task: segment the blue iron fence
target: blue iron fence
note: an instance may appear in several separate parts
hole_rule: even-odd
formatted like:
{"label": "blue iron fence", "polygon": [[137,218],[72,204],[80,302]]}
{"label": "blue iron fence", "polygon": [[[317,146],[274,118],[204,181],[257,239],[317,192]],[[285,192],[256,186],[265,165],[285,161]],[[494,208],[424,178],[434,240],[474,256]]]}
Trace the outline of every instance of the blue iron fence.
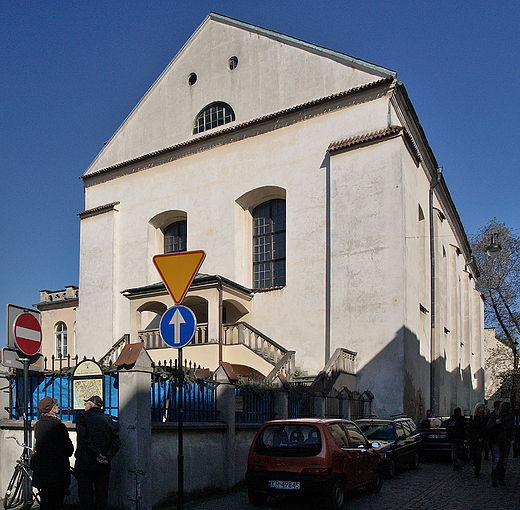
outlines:
{"label": "blue iron fence", "polygon": [[252,386],[245,386],[235,387],[236,415],[236,423],[262,423],[269,420],[274,419],[274,393],[273,389],[267,387],[263,388]]}
{"label": "blue iron fence", "polygon": [[[56,399],[60,410],[59,414],[62,420],[74,421],[76,412],[73,408],[73,402],[72,373],[50,373],[40,372],[29,374],[28,383],[29,388],[28,419],[33,422],[38,419],[37,403],[44,397],[49,396]],[[10,400],[9,411],[10,419],[18,420],[23,418],[24,396],[24,386],[23,377],[19,371],[10,377]],[[105,404],[105,411],[117,420],[118,413],[118,376],[117,372],[103,374],[103,389]]]}
{"label": "blue iron fence", "polygon": [[[152,422],[178,422],[179,416],[178,412],[180,392],[179,393],[177,363],[168,365],[157,365],[152,376],[151,403]],[[199,379],[194,380],[189,376],[190,370],[188,370],[188,379],[183,382],[183,421],[188,422],[217,422],[216,397],[216,382]]]}

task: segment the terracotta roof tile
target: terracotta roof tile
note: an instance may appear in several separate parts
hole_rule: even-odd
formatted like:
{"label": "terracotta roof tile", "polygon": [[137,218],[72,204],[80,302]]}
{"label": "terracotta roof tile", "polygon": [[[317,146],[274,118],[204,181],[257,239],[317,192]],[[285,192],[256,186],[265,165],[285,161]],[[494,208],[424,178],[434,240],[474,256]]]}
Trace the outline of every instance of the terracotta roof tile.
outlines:
{"label": "terracotta roof tile", "polygon": [[332,142],[328,148],[329,152],[333,152],[376,140],[394,137],[400,134],[405,129],[401,126],[390,126],[388,128],[369,133],[357,135],[344,140]]}

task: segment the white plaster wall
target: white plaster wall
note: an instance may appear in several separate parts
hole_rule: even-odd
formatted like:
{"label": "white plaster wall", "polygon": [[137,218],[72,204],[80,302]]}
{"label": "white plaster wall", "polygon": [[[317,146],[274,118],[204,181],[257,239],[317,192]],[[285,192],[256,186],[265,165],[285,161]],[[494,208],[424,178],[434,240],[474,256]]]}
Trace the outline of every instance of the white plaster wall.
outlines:
{"label": "white plaster wall", "polygon": [[[403,369],[404,351],[403,347],[405,262],[404,257],[404,214],[402,197],[401,140],[395,139],[331,157],[331,205],[332,250],[331,273],[332,277],[331,352],[338,347],[345,347],[358,353],[356,359],[359,387],[370,390],[390,407],[402,407],[402,393],[394,389],[403,387]],[[378,371],[373,370],[374,362],[378,364]],[[378,401],[372,404],[377,409]]]}
{"label": "white plaster wall", "polygon": [[[199,112],[209,104],[218,101],[224,101],[234,109],[237,123],[241,123],[318,98],[323,97],[380,79],[383,75],[366,67],[362,70],[323,53],[302,48],[234,26],[210,18],[174,59],[108,143],[90,168],[90,172],[193,138],[192,132],[195,119]],[[237,55],[239,62],[238,67],[232,71],[228,68],[228,58]],[[188,76],[193,72],[197,74],[197,81],[192,87],[188,83]]]}
{"label": "white plaster wall", "polygon": [[[120,241],[114,243],[105,238],[111,230],[104,223],[104,214],[82,221],[82,236],[81,295],[80,308],[87,302],[92,317],[96,307],[103,307],[101,314],[112,314],[114,327],[108,340],[109,328],[102,333],[104,345],[108,346],[129,330],[129,319],[125,312],[128,300],[119,294],[121,290],[161,281],[148,252],[151,240],[148,221],[161,212],[172,209],[187,211],[188,233],[188,250],[204,249],[207,256],[200,272],[225,276],[247,287],[252,287],[252,270],[251,255],[246,258],[241,254],[245,246],[251,246],[250,213],[237,210],[236,200],[248,191],[264,186],[277,186],[287,191],[287,287],[281,290],[256,295],[252,307],[252,325],[287,348],[299,347],[298,362],[312,373],[320,370],[324,362],[325,196],[325,171],[323,164],[327,148],[331,141],[348,137],[359,130],[369,132],[383,128],[386,120],[387,104],[385,97],[377,100],[320,116],[273,131],[196,154],[165,164],[86,188],[86,210],[119,200],[118,212],[105,213],[117,216],[117,232],[110,235]],[[114,257],[121,263],[114,263],[114,274],[99,274],[99,266],[104,266]],[[99,325],[92,323],[80,326],[87,336],[96,332]],[[113,288],[106,284],[113,281]]]}
{"label": "white plaster wall", "polygon": [[[79,304],[77,312],[77,336],[76,343],[79,355],[89,357],[94,356],[99,359],[115,342],[118,338],[114,329],[114,321],[118,312],[118,308],[115,302],[120,297],[119,293],[118,276],[113,270],[118,260],[116,243],[117,239],[117,223],[116,218],[120,213],[116,209],[82,220],[80,231],[80,272],[79,283],[80,291]],[[125,265],[125,270],[132,270],[131,266]]]}

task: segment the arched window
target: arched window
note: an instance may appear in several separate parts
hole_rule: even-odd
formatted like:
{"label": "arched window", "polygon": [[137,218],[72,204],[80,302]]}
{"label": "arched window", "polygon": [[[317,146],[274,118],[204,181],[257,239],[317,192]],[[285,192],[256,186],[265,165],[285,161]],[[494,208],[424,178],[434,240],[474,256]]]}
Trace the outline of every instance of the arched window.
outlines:
{"label": "arched window", "polygon": [[265,202],[256,207],[253,211],[253,271],[254,289],[261,289],[286,285],[286,204],[285,200],[276,199]]}
{"label": "arched window", "polygon": [[205,108],[197,117],[193,131],[193,134],[197,134],[208,130],[231,122],[235,120],[235,114],[232,108],[228,104],[220,102],[222,103],[215,103]]}
{"label": "arched window", "polygon": [[58,358],[63,358],[67,356],[67,325],[63,322],[58,322],[55,327],[55,334],[56,356]]}
{"label": "arched window", "polygon": [[172,223],[163,229],[164,236],[164,253],[172,253],[186,251],[187,231],[187,220],[183,220]]}

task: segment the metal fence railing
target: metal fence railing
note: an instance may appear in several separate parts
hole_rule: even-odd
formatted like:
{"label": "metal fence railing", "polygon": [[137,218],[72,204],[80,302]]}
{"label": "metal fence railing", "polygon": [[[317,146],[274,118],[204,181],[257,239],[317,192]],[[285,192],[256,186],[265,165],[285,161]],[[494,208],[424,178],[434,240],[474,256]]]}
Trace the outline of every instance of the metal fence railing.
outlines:
{"label": "metal fence railing", "polygon": [[[48,396],[56,399],[59,407],[59,415],[62,420],[69,421],[74,421],[76,412],[73,400],[73,382],[72,373],[39,372],[30,374],[28,378],[29,393],[28,404],[28,421],[36,421],[40,415],[36,405],[43,397]],[[9,383],[10,395],[8,411],[10,419],[17,420],[23,419],[24,401],[24,383],[22,373],[17,373],[10,376]],[[117,420],[118,413],[118,372],[104,373],[103,380],[103,396],[105,403],[105,412]]]}
{"label": "metal fence railing", "polygon": [[[196,369],[189,364],[184,368],[183,397],[183,421],[188,422],[217,422],[216,397],[216,391],[217,383],[212,380],[195,379]],[[157,365],[152,376],[151,403],[152,422],[178,422],[179,418],[179,372],[177,368],[177,363]]]}
{"label": "metal fence railing", "polygon": [[235,418],[237,423],[261,423],[275,418],[274,413],[274,391],[271,389],[245,385],[235,388]]}

